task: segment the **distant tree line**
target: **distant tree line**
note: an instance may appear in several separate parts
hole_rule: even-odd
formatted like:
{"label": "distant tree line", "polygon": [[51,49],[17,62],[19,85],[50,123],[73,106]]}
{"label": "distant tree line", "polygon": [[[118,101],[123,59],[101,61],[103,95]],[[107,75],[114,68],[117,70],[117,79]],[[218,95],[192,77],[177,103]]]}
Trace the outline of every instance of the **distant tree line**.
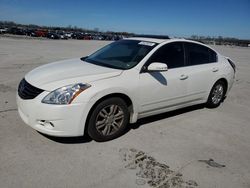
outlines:
{"label": "distant tree line", "polygon": [[120,32],[108,31],[102,32],[98,29],[100,28],[88,29],[82,28],[75,26],[69,25],[65,27],[51,26],[41,26],[33,24],[22,24],[16,23],[12,21],[0,21],[0,29],[10,28],[14,28],[31,29],[44,29],[52,31],[64,31],[68,32],[70,31],[77,32],[94,33],[104,33],[120,35],[129,36],[135,35],[133,33],[125,32]]}
{"label": "distant tree line", "polygon": [[222,45],[233,45],[237,46],[250,47],[250,40],[236,39],[238,38],[224,37],[220,36],[216,37],[204,36],[192,35],[190,39],[193,40],[199,41],[207,44]]}
{"label": "distant tree line", "polygon": [[[90,29],[82,28],[76,26],[68,25],[67,27],[49,26],[41,26],[33,24],[22,24],[16,23],[12,21],[0,21],[0,29],[22,28],[23,29],[42,29],[50,31],[56,31],[73,32],[94,33],[102,33],[116,35],[120,35],[129,37],[134,35],[134,33],[124,32],[118,32],[110,31],[100,32],[99,28]],[[250,47],[250,40],[246,40],[228,37],[224,37],[220,36],[216,37],[204,36],[193,35],[189,38],[192,40],[200,41],[200,42],[208,44],[221,45],[233,45],[246,47]]]}

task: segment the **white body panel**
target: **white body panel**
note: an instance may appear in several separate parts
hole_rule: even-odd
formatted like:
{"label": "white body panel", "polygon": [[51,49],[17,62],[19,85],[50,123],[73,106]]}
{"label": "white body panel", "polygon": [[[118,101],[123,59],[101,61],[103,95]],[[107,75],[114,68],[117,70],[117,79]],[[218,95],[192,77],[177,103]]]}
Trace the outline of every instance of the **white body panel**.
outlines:
{"label": "white body panel", "polygon": [[152,113],[153,111],[163,109],[167,107],[170,107],[178,103],[179,104],[185,102],[185,98],[187,90],[187,85],[186,80],[180,80],[181,76],[185,70],[185,68],[180,68],[176,69],[172,69],[164,72],[141,73],[139,77],[139,86],[140,96],[139,100],[140,104],[140,112],[139,112],[142,117],[146,116],[142,114],[147,114],[150,112]]}
{"label": "white body panel", "polygon": [[76,59],[66,60],[45,65],[39,67],[33,70],[26,75],[25,78],[31,85],[38,86],[42,89],[47,91],[51,91],[57,88],[68,85],[80,82],[84,81],[85,82],[89,82],[119,75],[123,71],[116,69],[112,69],[99,66],[91,64],[84,62],[78,58]]}
{"label": "white body panel", "polygon": [[[45,91],[32,100],[23,100],[17,94],[17,103],[19,113],[24,122],[39,131],[49,135],[60,136],[76,136],[83,135],[87,117],[94,104],[100,99],[110,94],[123,94],[130,98],[132,102],[130,121],[132,123],[136,122],[138,118],[144,117],[188,106],[206,102],[210,91],[214,83],[218,80],[222,78],[226,80],[228,84],[228,92],[233,84],[234,76],[234,71],[224,57],[218,54],[218,62],[214,63],[170,69],[163,72],[141,73],[141,69],[150,56],[159,48],[163,45],[171,42],[180,41],[187,41],[185,40],[157,40],[143,39],[146,41],[156,42],[161,43],[150,52],[142,61],[133,68],[128,70],[122,70],[107,68],[84,62],[79,59],[68,60],[42,66],[28,73],[25,78],[30,84]],[[40,101],[50,92],[58,88],[75,83],[87,83],[92,86],[75,98],[71,104],[67,105],[59,105],[45,104]],[[54,127],[45,125],[41,120],[53,122]],[[143,40],[141,39],[132,39],[135,40]]]}

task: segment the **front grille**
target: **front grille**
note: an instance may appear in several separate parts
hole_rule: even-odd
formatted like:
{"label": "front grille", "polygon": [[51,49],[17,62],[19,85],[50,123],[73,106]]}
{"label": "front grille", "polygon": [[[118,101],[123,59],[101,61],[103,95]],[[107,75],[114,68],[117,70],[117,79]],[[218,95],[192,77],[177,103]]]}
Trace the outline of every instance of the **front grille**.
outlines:
{"label": "front grille", "polygon": [[22,79],[18,87],[18,94],[20,97],[21,98],[26,100],[29,99],[33,99],[38,96],[38,95],[44,91],[44,90],[37,88],[28,83],[25,79]]}

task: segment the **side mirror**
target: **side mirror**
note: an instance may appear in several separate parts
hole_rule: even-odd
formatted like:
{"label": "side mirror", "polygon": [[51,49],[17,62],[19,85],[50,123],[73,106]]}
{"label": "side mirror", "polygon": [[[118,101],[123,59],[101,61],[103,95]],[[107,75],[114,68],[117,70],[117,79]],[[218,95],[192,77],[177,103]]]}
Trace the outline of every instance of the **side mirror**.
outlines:
{"label": "side mirror", "polygon": [[147,68],[147,71],[151,72],[160,71],[158,72],[167,71],[168,70],[168,66],[164,63],[156,62],[151,63]]}

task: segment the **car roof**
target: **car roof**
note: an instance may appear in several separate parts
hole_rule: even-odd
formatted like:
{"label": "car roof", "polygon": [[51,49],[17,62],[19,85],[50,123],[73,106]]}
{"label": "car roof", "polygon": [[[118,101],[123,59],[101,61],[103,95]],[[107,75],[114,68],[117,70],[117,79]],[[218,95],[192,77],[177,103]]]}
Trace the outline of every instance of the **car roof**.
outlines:
{"label": "car roof", "polygon": [[209,48],[214,51],[218,54],[219,54],[216,50],[212,48],[208,45],[205,44],[198,41],[190,40],[182,38],[175,38],[163,39],[157,38],[141,37],[133,37],[129,38],[123,38],[126,40],[134,40],[143,41],[155,43],[161,44],[160,43],[180,42],[186,42],[195,43]]}
{"label": "car roof", "polygon": [[170,40],[168,39],[161,39],[153,38],[139,37],[130,37],[132,38],[128,38],[126,39],[132,40],[136,40],[150,42],[156,43],[160,43]]}
{"label": "car roof", "polygon": [[172,42],[189,42],[196,43],[204,45],[203,43],[197,41],[185,39],[183,38],[172,38],[164,39],[158,38],[142,37],[130,37],[132,38],[127,38],[125,39],[134,40],[144,41],[157,43]]}

